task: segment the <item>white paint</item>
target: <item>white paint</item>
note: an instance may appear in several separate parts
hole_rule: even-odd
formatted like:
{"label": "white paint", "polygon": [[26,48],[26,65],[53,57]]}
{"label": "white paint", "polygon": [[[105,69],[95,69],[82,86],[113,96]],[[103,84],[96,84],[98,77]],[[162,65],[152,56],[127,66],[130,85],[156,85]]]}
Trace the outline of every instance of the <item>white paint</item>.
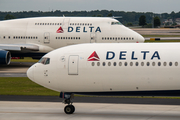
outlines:
{"label": "white paint", "polygon": [[[41,63],[37,63],[30,68],[27,72],[28,77],[35,82],[50,89],[61,92],[105,92],[128,91],[140,91],[163,90],[180,90],[180,62],[180,53],[179,55],[180,47],[180,43],[123,43],[120,44],[116,43],[112,44],[108,43],[96,43],[92,44],[82,44],[69,46],[57,49],[45,55],[44,57],[50,58],[50,64],[45,65]],[[79,56],[78,69],[78,75],[68,75],[68,66],[69,56]],[[89,57],[95,50],[101,61],[93,61],[96,66],[92,66],[92,61],[87,61]],[[106,55],[108,51],[114,51],[115,55],[114,59],[110,60],[106,60]],[[120,51],[126,51],[126,56],[122,56],[127,60],[120,60],[119,57]],[[156,50],[159,54],[160,60],[156,57],[151,59]],[[146,56],[145,60],[141,51],[149,51]],[[134,55],[138,60],[131,59],[132,55],[132,51],[134,51]],[[44,77],[44,70],[48,70],[48,76]],[[149,62],[151,66],[146,66],[147,62]],[[105,61],[106,66],[101,65]],[[122,66],[119,66],[119,62],[122,62]],[[128,64],[126,67],[124,64],[126,61]],[[133,62],[133,66],[130,66],[130,62]],[[137,61],[139,64],[137,67],[135,64]],[[141,66],[141,62],[143,62],[145,66]],[[161,62],[161,66],[158,66],[158,62]],[[167,64],[165,67],[163,64],[165,61]],[[172,62],[173,66],[169,66],[170,62]],[[175,66],[175,62],[177,62],[179,66]],[[98,62],[100,62],[100,66],[97,66]],[[111,66],[107,66],[110,61]],[[116,66],[112,65],[116,61]],[[155,66],[151,65],[155,61]]]}
{"label": "white paint", "polygon": [[[9,46],[6,50],[13,51],[11,47],[16,44],[16,47],[19,46],[19,50],[22,46],[29,45],[35,45],[39,47],[39,51],[34,51],[30,49],[27,50],[29,51],[23,51],[23,54],[24,53],[28,52],[35,53],[46,53],[51,51],[52,50],[65,46],[74,44],[87,43],[93,42],[102,43],[108,42],[108,43],[131,42],[144,42],[144,38],[139,34],[132,30],[120,24],[118,25],[111,25],[112,22],[118,22],[118,21],[112,18],[108,18],[88,17],[38,17],[36,18],[32,18],[18,19],[3,21],[0,22],[0,49],[4,49],[4,44],[9,44]],[[64,32],[62,33],[57,33],[56,31],[61,27],[62,27]],[[73,31],[72,32],[68,32],[68,27],[73,27]],[[102,37],[108,37],[109,39],[112,38],[112,40],[102,40]],[[119,37],[120,39],[121,37],[126,39],[124,40],[116,40],[114,39]],[[80,39],[69,39],[72,37],[80,37]],[[68,39],[56,39],[56,37],[59,38],[59,37],[68,38]],[[81,27],[77,31],[81,31],[80,32],[76,32],[77,27]],[[135,38],[132,40],[127,40],[127,38]],[[44,25],[46,24],[55,24],[53,25]],[[99,26],[100,30],[96,31]],[[34,37],[38,37],[35,40]],[[92,40],[91,37],[95,37]],[[60,24],[62,25],[56,25],[58,24],[56,23]],[[25,38],[23,37],[29,37],[27,38],[23,39]],[[84,24],[85,25],[80,25],[80,24]]]}

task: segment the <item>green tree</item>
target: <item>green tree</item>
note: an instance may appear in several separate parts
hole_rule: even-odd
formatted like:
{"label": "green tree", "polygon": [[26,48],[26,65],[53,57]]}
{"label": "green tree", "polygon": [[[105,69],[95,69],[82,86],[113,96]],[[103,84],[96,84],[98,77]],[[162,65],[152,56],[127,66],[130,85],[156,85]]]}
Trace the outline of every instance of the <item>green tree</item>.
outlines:
{"label": "green tree", "polygon": [[126,24],[128,25],[126,26],[132,26],[134,25],[130,22]]}
{"label": "green tree", "polygon": [[103,17],[103,15],[102,14],[98,14],[97,17]]}
{"label": "green tree", "polygon": [[112,13],[110,13],[106,16],[108,17],[112,17]]}
{"label": "green tree", "polygon": [[139,25],[142,26],[147,25],[146,20],[146,16],[145,15],[141,15],[139,19]]}
{"label": "green tree", "polygon": [[5,20],[11,19],[15,19],[15,17],[13,15],[7,14],[4,19]]}
{"label": "green tree", "polygon": [[161,22],[159,17],[157,16],[155,17],[154,18],[154,27],[157,27],[161,25]]}

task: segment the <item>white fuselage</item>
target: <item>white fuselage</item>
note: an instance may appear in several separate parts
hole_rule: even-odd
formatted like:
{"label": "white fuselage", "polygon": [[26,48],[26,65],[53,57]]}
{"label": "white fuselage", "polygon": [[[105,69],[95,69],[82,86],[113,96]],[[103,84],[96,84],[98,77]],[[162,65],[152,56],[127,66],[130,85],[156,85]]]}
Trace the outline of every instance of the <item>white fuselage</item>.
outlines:
{"label": "white fuselage", "polygon": [[35,82],[50,89],[61,92],[76,93],[81,93],[112,92],[127,92],[132,91],[136,92],[141,91],[176,91],[180,90],[180,52],[180,43],[141,43],[137,44],[133,43],[122,43],[120,44],[116,43],[112,44],[102,43],[95,43],[93,44],[82,44],[69,46],[57,49],[45,55],[42,59],[47,58],[51,61],[46,64],[41,61],[32,66],[27,72],[28,77]]}
{"label": "white fuselage", "polygon": [[110,18],[85,17],[38,17],[36,18],[31,18],[19,19],[3,21],[0,22],[0,44],[26,44],[35,45],[39,47],[39,51],[30,51],[33,53],[46,53],[52,50],[65,46],[74,44],[85,43],[95,43],[93,42],[102,43],[108,43],[131,42],[144,42],[144,38],[140,35],[132,30],[124,26],[118,21],[114,19]]}

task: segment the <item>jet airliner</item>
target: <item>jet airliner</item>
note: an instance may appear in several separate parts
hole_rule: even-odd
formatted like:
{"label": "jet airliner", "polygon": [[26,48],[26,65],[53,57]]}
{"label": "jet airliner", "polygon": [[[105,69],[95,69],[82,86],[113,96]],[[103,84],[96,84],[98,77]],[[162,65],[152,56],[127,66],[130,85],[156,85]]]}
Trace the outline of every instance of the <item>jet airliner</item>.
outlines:
{"label": "jet airliner", "polygon": [[46,53],[58,48],[65,46],[74,44],[87,43],[111,43],[130,42],[128,43],[135,42],[133,43],[140,42],[144,42],[144,38],[139,34],[132,30],[122,25],[118,20],[111,18],[86,17],[38,17],[36,18],[30,18],[18,19],[2,21],[0,23],[0,64],[10,64],[11,57],[27,57],[40,58]]}
{"label": "jet airliner", "polygon": [[180,52],[180,43],[138,43],[140,44],[132,43],[94,43],[92,44],[89,43],[85,44],[73,45],[60,48],[50,52],[44,56],[42,58],[39,62],[35,64],[28,69],[27,74],[28,78],[37,83],[47,88],[60,92],[60,97],[64,99],[64,103],[68,105],[64,109],[65,113],[71,114],[76,110],[71,101],[73,94],[96,95],[123,95],[158,96],[164,95],[165,96],[175,96],[180,95]]}

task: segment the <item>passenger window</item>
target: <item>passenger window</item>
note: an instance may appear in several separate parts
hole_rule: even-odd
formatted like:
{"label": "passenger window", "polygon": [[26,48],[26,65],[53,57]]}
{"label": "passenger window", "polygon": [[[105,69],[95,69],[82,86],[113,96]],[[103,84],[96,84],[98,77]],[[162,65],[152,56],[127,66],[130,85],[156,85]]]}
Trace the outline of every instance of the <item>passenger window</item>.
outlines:
{"label": "passenger window", "polygon": [[107,65],[105,64],[107,63],[103,62],[103,66]]}
{"label": "passenger window", "polygon": [[151,63],[147,62],[147,66],[150,66],[150,64]]}
{"label": "passenger window", "polygon": [[172,66],[172,62],[169,62],[169,66]]}
{"label": "passenger window", "polygon": [[92,62],[92,66],[96,65],[94,64],[96,63]]}
{"label": "passenger window", "polygon": [[111,62],[108,62],[108,66],[111,66]]}
{"label": "passenger window", "polygon": [[130,66],[133,66],[133,62],[130,62]]}
{"label": "passenger window", "polygon": [[113,65],[116,66],[116,62],[114,62]]}
{"label": "passenger window", "polygon": [[137,62],[134,64],[137,66],[140,64]]}
{"label": "passenger window", "polygon": [[158,66],[161,66],[161,62],[158,62]]}
{"label": "passenger window", "polygon": [[97,62],[97,66],[100,66],[100,62]]}
{"label": "passenger window", "polygon": [[126,66],[129,64],[126,62],[123,64]]}
{"label": "passenger window", "polygon": [[178,66],[178,62],[175,62],[175,66]]}
{"label": "passenger window", "polygon": [[152,66],[155,66],[155,62],[154,63],[153,61]]}
{"label": "passenger window", "polygon": [[144,66],[144,62],[141,62],[141,66]]}
{"label": "passenger window", "polygon": [[122,66],[122,62],[119,62],[119,66]]}

